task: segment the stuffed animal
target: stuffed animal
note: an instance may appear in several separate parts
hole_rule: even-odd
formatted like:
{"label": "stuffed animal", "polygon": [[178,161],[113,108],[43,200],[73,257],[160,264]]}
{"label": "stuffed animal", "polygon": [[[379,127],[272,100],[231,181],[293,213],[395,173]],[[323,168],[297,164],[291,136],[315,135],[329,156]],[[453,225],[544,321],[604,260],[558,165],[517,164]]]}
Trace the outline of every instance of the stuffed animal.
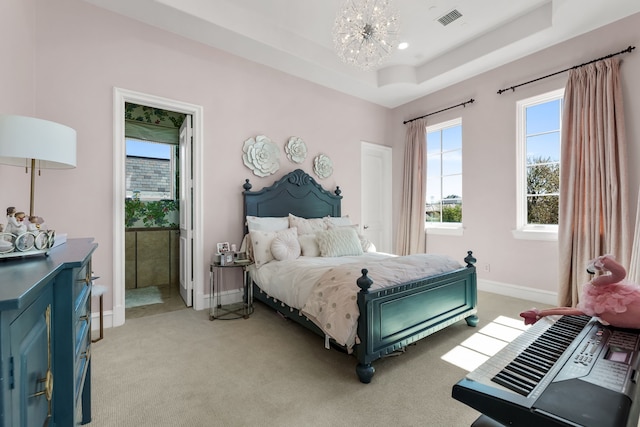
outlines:
{"label": "stuffed animal", "polygon": [[599,270],[602,274],[583,285],[580,301],[576,307],[562,307],[540,310],[534,308],[520,313],[527,325],[533,324],[542,317],[552,315],[586,315],[598,317],[603,324],[607,324],[617,327],[625,328],[640,329],[640,286],[625,279],[626,271],[624,267],[616,261],[612,255],[603,255],[591,261],[587,270],[592,274]]}

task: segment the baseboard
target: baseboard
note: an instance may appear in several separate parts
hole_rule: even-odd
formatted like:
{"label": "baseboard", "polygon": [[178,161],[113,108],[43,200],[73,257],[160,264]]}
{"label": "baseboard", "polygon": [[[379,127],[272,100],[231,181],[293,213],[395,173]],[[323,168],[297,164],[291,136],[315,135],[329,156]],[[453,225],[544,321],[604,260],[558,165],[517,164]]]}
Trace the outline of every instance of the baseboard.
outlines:
{"label": "baseboard", "polygon": [[[113,311],[103,311],[103,329],[109,328],[113,328]],[[99,331],[100,325],[100,312],[92,312],[91,331]]]}
{"label": "baseboard", "polygon": [[[232,290],[225,291],[220,293],[220,301],[222,305],[226,305],[235,303],[242,302],[244,293],[242,289],[236,289]],[[208,294],[203,302],[203,306],[207,309],[211,308],[210,307],[210,299]]]}
{"label": "baseboard", "polygon": [[478,290],[488,292],[536,302],[553,306],[557,306],[557,293],[538,289],[531,288],[480,279],[478,281]]}

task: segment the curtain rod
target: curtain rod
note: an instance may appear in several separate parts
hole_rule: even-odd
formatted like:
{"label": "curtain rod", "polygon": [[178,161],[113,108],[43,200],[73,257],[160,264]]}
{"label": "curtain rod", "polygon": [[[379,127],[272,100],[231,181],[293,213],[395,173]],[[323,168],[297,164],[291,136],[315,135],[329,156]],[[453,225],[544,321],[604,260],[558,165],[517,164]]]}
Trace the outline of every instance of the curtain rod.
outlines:
{"label": "curtain rod", "polygon": [[451,109],[462,106],[462,107],[466,107],[466,104],[475,102],[476,101],[472,98],[467,101],[450,107],[449,107],[415,118],[409,120],[403,121],[403,124],[406,124],[435,114]]}
{"label": "curtain rod", "polygon": [[589,64],[616,56],[621,54],[628,53],[632,52],[635,48],[635,46],[629,46],[629,47],[619,52],[613,53],[600,58],[595,59],[582,64],[573,66],[553,73],[548,75],[531,80],[517,85],[502,89],[498,90],[496,94],[501,94],[506,91],[510,90],[514,91],[518,87],[542,80],[570,70],[579,68]]}

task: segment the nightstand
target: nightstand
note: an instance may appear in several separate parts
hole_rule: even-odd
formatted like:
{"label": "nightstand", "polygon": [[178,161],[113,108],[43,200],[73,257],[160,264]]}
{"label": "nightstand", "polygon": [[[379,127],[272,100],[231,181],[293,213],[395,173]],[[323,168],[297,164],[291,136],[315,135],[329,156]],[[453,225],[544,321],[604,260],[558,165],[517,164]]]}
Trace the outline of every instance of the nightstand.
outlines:
{"label": "nightstand", "polygon": [[[215,262],[210,264],[210,298],[209,319],[212,320],[216,319],[227,320],[243,318],[247,319],[253,312],[253,298],[252,283],[249,268],[253,263],[249,262],[236,262],[231,264],[223,265]],[[243,291],[242,301],[228,304],[223,304],[222,299],[222,290],[225,289],[223,281],[224,277],[233,269],[242,269]]]}

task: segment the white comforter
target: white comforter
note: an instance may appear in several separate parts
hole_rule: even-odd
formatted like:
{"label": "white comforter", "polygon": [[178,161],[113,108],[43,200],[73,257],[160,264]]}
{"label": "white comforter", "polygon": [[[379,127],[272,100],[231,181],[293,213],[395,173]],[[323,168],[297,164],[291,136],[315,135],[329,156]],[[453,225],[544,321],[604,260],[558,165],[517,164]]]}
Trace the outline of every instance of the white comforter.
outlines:
{"label": "white comforter", "polygon": [[356,295],[359,290],[356,283],[357,278],[361,276],[361,269],[366,267],[369,271],[368,275],[373,281],[372,290],[408,282],[415,279],[451,271],[462,267],[460,263],[446,256],[427,254],[419,254],[402,257],[379,253],[366,253],[361,256],[351,256],[334,258],[322,257],[301,257],[295,260],[285,261],[273,261],[259,268],[251,271],[252,278],[261,289],[274,298],[300,310],[328,335],[340,344],[350,349],[356,343],[357,321],[359,316]]}
{"label": "white comforter", "polygon": [[270,296],[296,309],[301,309],[304,305],[313,286],[329,268],[344,264],[357,263],[361,265],[366,262],[379,261],[396,256],[382,253],[365,253],[364,255],[358,256],[330,257],[306,257],[302,256],[294,260],[272,261],[258,268],[252,266],[251,277],[258,286]]}

